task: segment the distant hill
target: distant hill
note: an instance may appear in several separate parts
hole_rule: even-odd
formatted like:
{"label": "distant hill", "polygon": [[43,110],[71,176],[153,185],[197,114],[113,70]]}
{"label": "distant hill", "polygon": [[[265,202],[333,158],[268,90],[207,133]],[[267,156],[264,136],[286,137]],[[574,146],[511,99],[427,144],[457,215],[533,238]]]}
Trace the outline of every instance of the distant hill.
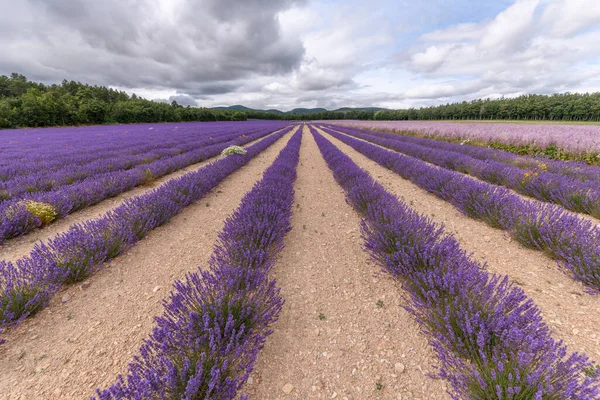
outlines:
{"label": "distant hill", "polygon": [[306,114],[319,113],[328,111],[327,109],[323,108],[313,108],[309,109],[305,108],[295,108],[292,110],[284,113],[289,114]]}
{"label": "distant hill", "polygon": [[[235,105],[229,106],[214,107],[211,109],[218,110],[245,111],[257,111],[270,113],[283,114],[309,114],[326,112],[330,110],[323,108],[295,108],[292,110],[284,112],[276,109],[270,109],[266,110],[254,109],[246,107],[242,105]],[[382,110],[386,110],[385,108],[373,107],[366,107],[358,108],[345,107],[330,111],[337,112],[366,111],[371,111],[376,112]]]}
{"label": "distant hill", "polygon": [[217,110],[222,110],[241,111],[249,111],[253,110],[253,109],[246,107],[242,105],[232,105],[234,106],[220,107],[212,107],[212,109]]}
{"label": "distant hill", "polygon": [[387,110],[386,108],[374,107],[353,108],[349,107],[343,107],[332,111],[341,112],[360,111],[371,111],[375,112],[383,110]]}

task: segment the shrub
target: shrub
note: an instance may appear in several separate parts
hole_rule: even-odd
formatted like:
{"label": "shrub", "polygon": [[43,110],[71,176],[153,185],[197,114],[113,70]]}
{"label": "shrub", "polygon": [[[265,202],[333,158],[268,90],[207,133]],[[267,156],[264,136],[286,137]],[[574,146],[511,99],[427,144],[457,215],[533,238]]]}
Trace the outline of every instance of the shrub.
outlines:
{"label": "shrub", "polygon": [[30,212],[33,216],[38,218],[42,225],[46,225],[52,222],[56,218],[57,214],[55,207],[50,204],[45,203],[41,202],[37,202],[32,200],[24,200],[17,203],[12,206],[7,208],[6,212],[6,216],[9,220],[16,216],[19,212],[19,210],[24,208],[26,210]]}
{"label": "shrub", "polygon": [[241,155],[245,155],[247,152],[243,147],[235,145],[233,145],[224,149],[221,153],[222,156],[228,156],[234,154]]}

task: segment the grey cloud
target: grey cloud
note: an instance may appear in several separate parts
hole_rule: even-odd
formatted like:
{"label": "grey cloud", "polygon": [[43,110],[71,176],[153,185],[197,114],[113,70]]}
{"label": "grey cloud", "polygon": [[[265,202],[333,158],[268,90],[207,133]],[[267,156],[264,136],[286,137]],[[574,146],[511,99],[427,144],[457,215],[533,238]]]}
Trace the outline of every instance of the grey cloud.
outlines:
{"label": "grey cloud", "polygon": [[185,89],[184,93],[194,96],[199,96],[214,95],[234,92],[244,85],[240,82],[216,82],[204,83],[192,84]]}
{"label": "grey cloud", "polygon": [[[80,80],[91,83],[132,88],[144,87],[173,89],[186,93],[190,86],[197,95],[223,93],[239,86],[228,82],[267,74],[272,75],[289,73],[300,66],[304,52],[303,44],[297,38],[283,38],[276,14],[300,2],[287,0],[251,1],[187,0],[180,3],[143,0],[31,0],[15,5],[7,0],[1,0],[4,17],[0,16],[0,46],[3,56],[0,62],[0,73],[9,73],[16,70],[31,78],[58,81],[64,78]],[[11,22],[6,15],[11,15]]]}
{"label": "grey cloud", "polygon": [[331,89],[336,88],[349,88],[357,85],[355,83],[351,78],[340,76],[336,77],[318,76],[314,76],[316,77],[302,79],[299,83],[299,89],[307,91],[318,91]]}
{"label": "grey cloud", "polygon": [[169,102],[176,101],[179,105],[186,106],[194,106],[192,107],[198,106],[198,102],[192,97],[188,95],[176,95],[174,96],[170,96],[169,98]]}

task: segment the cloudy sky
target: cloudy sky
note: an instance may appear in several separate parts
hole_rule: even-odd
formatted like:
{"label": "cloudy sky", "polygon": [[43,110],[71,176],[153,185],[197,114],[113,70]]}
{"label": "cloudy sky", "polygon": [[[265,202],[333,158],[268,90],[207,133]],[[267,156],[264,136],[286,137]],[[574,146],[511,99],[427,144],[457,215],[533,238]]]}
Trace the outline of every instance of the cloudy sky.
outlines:
{"label": "cloudy sky", "polygon": [[177,100],[180,104],[204,106],[243,104],[250,107],[288,110],[295,107],[379,106],[393,108],[415,107],[485,97],[513,96],[525,93],[539,93],[600,91],[600,0],[322,0],[0,0],[0,74],[22,73],[31,79],[50,83],[68,79],[114,87],[152,99]]}

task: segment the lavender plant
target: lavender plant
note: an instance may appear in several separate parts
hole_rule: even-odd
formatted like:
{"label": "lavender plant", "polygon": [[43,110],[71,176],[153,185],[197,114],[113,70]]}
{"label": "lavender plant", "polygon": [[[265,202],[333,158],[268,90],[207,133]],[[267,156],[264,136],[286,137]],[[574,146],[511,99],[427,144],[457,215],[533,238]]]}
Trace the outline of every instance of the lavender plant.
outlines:
{"label": "lavender plant", "polygon": [[456,399],[594,399],[600,396],[600,376],[592,368],[594,364],[583,354],[568,354],[566,346],[551,337],[549,329],[542,321],[539,310],[520,288],[512,285],[505,276],[489,274],[463,251],[453,236],[445,233],[442,227],[415,212],[387,191],[321,135],[312,129],[313,135],[335,178],[345,191],[347,200],[362,216],[361,228],[366,250],[374,261],[402,283],[406,291],[406,308],[419,324],[440,361],[440,366],[436,375],[450,382],[449,394]]}
{"label": "lavender plant", "polygon": [[247,148],[247,155],[239,157],[230,157],[216,161],[197,171],[191,172],[170,181],[146,194],[129,199],[120,206],[97,219],[74,225],[67,231],[44,243],[36,245],[28,257],[19,260],[14,264],[10,262],[0,262],[0,305],[11,305],[6,311],[0,311],[0,327],[18,323],[34,312],[44,307],[60,285],[84,280],[109,260],[133,245],[150,231],[168,221],[188,205],[200,199],[227,177],[291,130],[291,126]]}
{"label": "lavender plant", "polygon": [[468,216],[482,220],[494,227],[507,230],[514,239],[525,246],[543,251],[549,256],[557,260],[560,266],[575,279],[585,284],[590,292],[597,292],[600,288],[600,249],[598,245],[600,238],[600,228],[590,221],[569,213],[559,206],[539,202],[525,200],[505,188],[479,181],[459,173],[435,167],[415,158],[384,149],[369,143],[331,130],[326,130],[330,134],[381,165],[395,172],[440,198],[450,202]]}
{"label": "lavender plant", "polygon": [[591,215],[600,219],[600,175],[595,179],[585,180],[547,171],[547,163],[538,163],[531,169],[524,169],[491,159],[481,160],[462,153],[454,149],[443,148],[438,144],[432,144],[433,140],[423,139],[418,143],[414,140],[407,141],[405,137],[386,133],[361,131],[348,128],[342,128],[343,132],[382,146],[423,160],[443,168],[471,175],[490,183],[508,187],[518,192],[542,201],[560,205],[570,210]]}
{"label": "lavender plant", "polygon": [[553,146],[574,154],[595,153],[600,153],[600,128],[596,126],[547,124],[471,123],[442,122],[438,121],[335,121],[337,125],[351,126],[377,130],[387,130],[397,132],[408,132],[428,137],[438,137],[451,139],[459,141],[475,141],[485,143],[500,142],[520,146],[529,146],[536,149],[545,149]]}
{"label": "lavender plant", "polygon": [[[600,180],[600,167],[588,165],[584,162],[578,161],[568,161],[556,160],[543,156],[524,156],[493,148],[471,145],[471,139],[464,140],[459,143],[440,140],[446,137],[434,135],[435,139],[424,137],[416,137],[411,135],[410,132],[404,132],[400,135],[396,133],[381,132],[376,130],[355,129],[361,133],[370,134],[381,138],[392,139],[422,145],[428,147],[465,154],[483,161],[491,160],[500,162],[526,170],[530,171],[541,170],[560,174],[583,181],[588,180]],[[328,124],[328,126],[333,128],[336,126]]]}
{"label": "lavender plant", "polygon": [[223,229],[220,233],[207,271],[197,271],[176,282],[168,299],[164,301],[164,314],[158,318],[151,334],[144,342],[125,376],[119,376],[111,387],[97,392],[97,399],[212,399],[219,400],[234,399],[251,372],[258,353],[271,331],[269,327],[277,318],[283,303],[275,284],[268,276],[276,255],[283,247],[283,238],[290,228],[290,219],[301,136],[301,129],[293,136],[272,165],[265,172],[263,177],[243,199],[239,207],[226,221]]}
{"label": "lavender plant", "polygon": [[231,145],[245,144],[265,136],[282,124],[261,124],[259,129],[244,133],[227,131],[213,137],[206,134],[193,136],[191,141],[179,143],[176,149],[169,148],[153,157],[148,157],[147,153],[138,154],[114,160],[99,160],[91,166],[86,164],[80,165],[86,159],[80,159],[52,173],[35,173],[25,176],[19,175],[0,184],[0,188],[5,200],[0,202],[0,213],[3,217],[0,223],[0,243],[12,237],[23,234],[63,217],[68,214],[129,190],[138,185],[147,184],[157,178],[187,166],[219,155],[221,151]]}

